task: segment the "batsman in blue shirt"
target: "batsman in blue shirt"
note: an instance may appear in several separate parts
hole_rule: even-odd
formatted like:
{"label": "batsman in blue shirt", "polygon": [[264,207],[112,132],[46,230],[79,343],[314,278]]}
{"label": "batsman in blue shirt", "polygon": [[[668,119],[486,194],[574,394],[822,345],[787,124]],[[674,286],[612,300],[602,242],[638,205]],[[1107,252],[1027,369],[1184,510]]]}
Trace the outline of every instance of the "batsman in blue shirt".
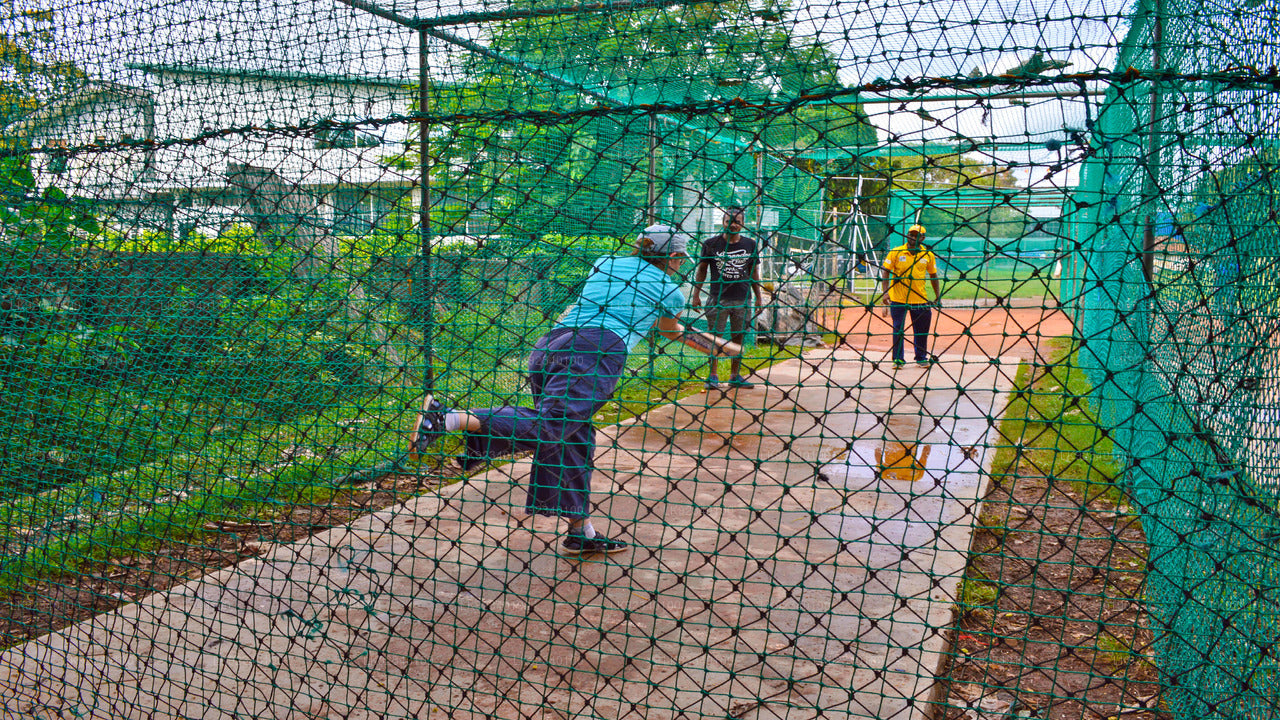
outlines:
{"label": "batsman in blue shirt", "polygon": [[412,453],[417,455],[447,432],[462,431],[466,444],[464,467],[516,451],[531,451],[534,459],[526,505],[529,513],[565,517],[568,523],[562,552],[574,556],[625,551],[627,543],[598,534],[590,521],[590,483],[595,445],[593,418],[613,395],[631,350],[653,331],[709,355],[731,357],[741,354],[741,345],[684,327],[678,318],[686,303],[676,276],[687,258],[688,236],[666,225],[653,225],[641,232],[633,255],[603,257],[595,262],[578,296],[547,334],[538,339],[529,358],[529,374],[534,400],[534,407],[508,406],[466,410],[450,409],[430,395],[425,399],[412,442]]}

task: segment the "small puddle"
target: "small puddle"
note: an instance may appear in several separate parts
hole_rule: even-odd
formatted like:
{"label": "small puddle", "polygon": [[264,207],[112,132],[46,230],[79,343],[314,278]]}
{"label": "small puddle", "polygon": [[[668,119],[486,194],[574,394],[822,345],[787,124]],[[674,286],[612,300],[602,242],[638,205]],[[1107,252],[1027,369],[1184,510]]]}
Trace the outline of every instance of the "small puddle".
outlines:
{"label": "small puddle", "polygon": [[886,440],[883,446],[875,448],[874,455],[878,473],[883,479],[910,482],[914,482],[923,478],[932,445],[917,442],[907,443]]}

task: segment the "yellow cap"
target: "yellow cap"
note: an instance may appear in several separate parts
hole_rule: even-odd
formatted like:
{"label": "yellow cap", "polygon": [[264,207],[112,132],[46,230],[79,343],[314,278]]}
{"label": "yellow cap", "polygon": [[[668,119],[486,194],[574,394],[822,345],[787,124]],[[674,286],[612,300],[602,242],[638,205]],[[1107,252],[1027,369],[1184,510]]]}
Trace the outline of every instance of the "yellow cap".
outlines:
{"label": "yellow cap", "polygon": [[926,228],[922,225],[918,224],[914,224],[909,228],[908,233],[915,232],[919,233],[921,235],[926,235],[927,233]]}

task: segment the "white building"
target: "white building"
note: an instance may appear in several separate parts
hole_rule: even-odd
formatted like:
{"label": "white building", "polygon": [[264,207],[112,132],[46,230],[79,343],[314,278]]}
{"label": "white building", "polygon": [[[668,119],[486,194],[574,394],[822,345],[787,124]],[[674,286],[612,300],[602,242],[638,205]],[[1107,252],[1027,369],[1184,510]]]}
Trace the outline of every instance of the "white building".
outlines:
{"label": "white building", "polygon": [[[417,89],[397,79],[311,75],[133,65],[137,85],[92,81],[64,97],[55,98],[2,130],[5,136],[20,138],[33,148],[32,168],[40,188],[54,185],[71,196],[99,202],[114,230],[126,234],[158,231],[180,235],[195,229],[210,235],[231,222],[275,222],[317,224],[336,234],[358,234],[385,222],[394,211],[417,207],[417,170],[393,168],[395,157],[417,149],[407,146],[418,125],[407,119],[380,124],[368,118],[405,118]],[[280,128],[304,128],[297,132],[279,132]]]}

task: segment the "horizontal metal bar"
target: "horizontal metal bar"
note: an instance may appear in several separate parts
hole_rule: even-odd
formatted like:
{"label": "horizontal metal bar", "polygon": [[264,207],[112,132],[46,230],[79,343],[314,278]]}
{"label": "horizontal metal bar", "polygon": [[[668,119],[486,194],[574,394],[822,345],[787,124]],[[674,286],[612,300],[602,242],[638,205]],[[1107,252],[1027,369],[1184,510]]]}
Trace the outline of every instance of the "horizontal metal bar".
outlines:
{"label": "horizontal metal bar", "polygon": [[458,25],[479,24],[498,21],[600,13],[621,12],[656,9],[682,5],[694,5],[717,2],[722,0],[622,0],[618,2],[604,1],[540,8],[507,9],[481,12],[460,13],[429,18],[409,17],[364,0],[337,0],[341,3],[391,21],[408,28],[419,30]]}
{"label": "horizontal metal bar", "polygon": [[866,97],[861,95],[855,96],[847,100],[835,99],[806,103],[806,106],[829,104],[842,105],[859,105],[934,102],[1009,100],[1021,100],[1029,98],[1064,99],[1105,96],[1106,90],[1094,90],[1082,92],[1078,89],[1068,92],[1040,91],[1030,92],[1004,91],[988,94],[958,94],[933,96],[925,95],[900,97]]}
{"label": "horizontal metal bar", "polygon": [[361,0],[337,0],[339,2],[382,18],[386,19],[408,28],[412,28],[416,29],[419,22],[417,18],[410,18],[386,9],[372,3]]}
{"label": "horizontal metal bar", "polygon": [[[988,151],[1045,151],[1048,140],[1011,142],[1013,141],[992,140],[908,143],[904,141],[865,146],[850,146],[804,150],[797,150],[793,153],[794,157],[817,160],[863,157],[915,157]],[[1065,149],[1078,147],[1069,141],[1058,138],[1053,138]]]}
{"label": "horizontal metal bar", "polygon": [[413,90],[416,81],[405,80],[383,77],[334,75],[229,69],[144,63],[125,63],[126,68],[153,74],[169,73],[173,74],[195,76],[319,84],[341,84],[348,85],[401,88],[407,90]]}
{"label": "horizontal metal bar", "polygon": [[463,13],[429,18],[419,18],[417,28],[429,28],[453,25],[478,24],[496,21],[537,18],[596,13],[623,12],[642,10],[659,9],[681,5],[695,5],[722,1],[720,0],[633,0],[618,2],[597,2],[542,8],[510,9],[482,12]]}

